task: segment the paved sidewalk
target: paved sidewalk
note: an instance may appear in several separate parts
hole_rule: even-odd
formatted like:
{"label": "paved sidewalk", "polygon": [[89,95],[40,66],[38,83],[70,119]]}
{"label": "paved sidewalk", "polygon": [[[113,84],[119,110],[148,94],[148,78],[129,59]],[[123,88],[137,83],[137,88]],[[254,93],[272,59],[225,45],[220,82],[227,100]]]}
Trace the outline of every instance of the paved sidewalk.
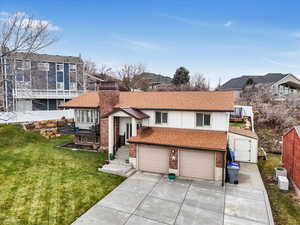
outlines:
{"label": "paved sidewalk", "polygon": [[239,178],[239,184],[237,185],[226,184],[224,225],[274,225],[271,209],[267,193],[264,186],[260,173],[256,164],[246,163],[241,163],[241,168]]}

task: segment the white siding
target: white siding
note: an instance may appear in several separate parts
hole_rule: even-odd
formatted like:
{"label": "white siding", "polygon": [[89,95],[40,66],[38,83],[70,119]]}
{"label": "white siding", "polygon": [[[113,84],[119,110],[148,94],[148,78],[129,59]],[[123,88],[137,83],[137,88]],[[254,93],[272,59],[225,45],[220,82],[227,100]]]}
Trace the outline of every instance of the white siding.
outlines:
{"label": "white siding", "polygon": [[124,135],[126,132],[126,125],[127,123],[131,123],[131,118],[129,117],[121,117],[120,120],[119,135]]}
{"label": "white siding", "polygon": [[229,113],[223,112],[212,112],[211,115],[211,126],[209,127],[196,127],[196,112],[190,111],[168,111],[168,123],[166,124],[155,124],[155,111],[153,110],[141,110],[145,113],[151,117],[148,119],[144,119],[143,122],[143,126],[158,127],[180,128],[193,129],[213,130],[224,131],[228,131],[229,123]]}
{"label": "white siding", "polygon": [[236,134],[228,132],[228,139],[229,147],[235,152],[239,151],[238,147],[244,147],[242,146],[238,146],[235,144],[236,140],[249,140],[251,143],[251,153],[249,158],[249,162],[256,163],[257,163],[257,153],[258,143],[257,139],[252,138]]}

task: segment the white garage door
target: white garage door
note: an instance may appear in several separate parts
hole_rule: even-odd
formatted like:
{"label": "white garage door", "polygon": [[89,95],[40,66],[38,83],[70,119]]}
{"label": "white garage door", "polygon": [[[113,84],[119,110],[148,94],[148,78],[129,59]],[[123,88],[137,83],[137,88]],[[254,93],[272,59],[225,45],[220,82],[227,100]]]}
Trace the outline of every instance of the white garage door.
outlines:
{"label": "white garage door", "polygon": [[138,159],[139,159],[138,163],[139,169],[144,171],[160,173],[164,173],[164,174],[168,173],[169,167],[169,150],[163,147],[159,147],[150,145],[140,145],[138,148]]}
{"label": "white garage door", "polygon": [[235,159],[238,161],[248,162],[251,161],[251,140],[245,139],[235,139],[235,149],[234,147],[235,153]]}
{"label": "white garage door", "polygon": [[180,151],[180,166],[179,170],[180,176],[203,179],[214,180],[215,160],[215,153],[213,152],[209,152],[193,150],[184,150]]}

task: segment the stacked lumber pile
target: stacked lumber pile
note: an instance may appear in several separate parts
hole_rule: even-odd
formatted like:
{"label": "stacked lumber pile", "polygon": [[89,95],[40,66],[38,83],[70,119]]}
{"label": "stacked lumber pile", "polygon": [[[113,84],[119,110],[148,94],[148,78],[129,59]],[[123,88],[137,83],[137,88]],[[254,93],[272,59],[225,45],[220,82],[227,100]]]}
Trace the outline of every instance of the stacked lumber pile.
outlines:
{"label": "stacked lumber pile", "polygon": [[73,119],[66,119],[62,118],[61,120],[47,120],[28,123],[23,124],[23,126],[25,130],[34,131],[40,132],[41,135],[49,139],[50,138],[52,138],[60,136],[60,135],[57,128],[62,127],[67,123],[73,122]]}
{"label": "stacked lumber pile", "polygon": [[48,128],[46,129],[42,129],[40,130],[40,134],[48,139],[53,138],[60,136],[59,132],[58,134],[58,129],[56,128]]}

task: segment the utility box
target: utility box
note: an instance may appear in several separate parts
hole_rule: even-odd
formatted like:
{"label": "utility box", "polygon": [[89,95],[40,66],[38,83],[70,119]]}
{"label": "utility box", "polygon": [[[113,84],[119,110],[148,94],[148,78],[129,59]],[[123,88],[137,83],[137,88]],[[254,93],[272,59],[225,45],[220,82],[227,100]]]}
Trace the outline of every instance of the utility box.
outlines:
{"label": "utility box", "polygon": [[278,167],[274,169],[275,171],[274,176],[275,174],[275,181],[278,181],[278,176],[288,177],[287,176],[287,170],[285,168],[281,167]]}
{"label": "utility box", "polygon": [[287,177],[283,176],[278,176],[278,187],[280,190],[284,190],[285,191],[289,190],[289,179],[288,181]]}

